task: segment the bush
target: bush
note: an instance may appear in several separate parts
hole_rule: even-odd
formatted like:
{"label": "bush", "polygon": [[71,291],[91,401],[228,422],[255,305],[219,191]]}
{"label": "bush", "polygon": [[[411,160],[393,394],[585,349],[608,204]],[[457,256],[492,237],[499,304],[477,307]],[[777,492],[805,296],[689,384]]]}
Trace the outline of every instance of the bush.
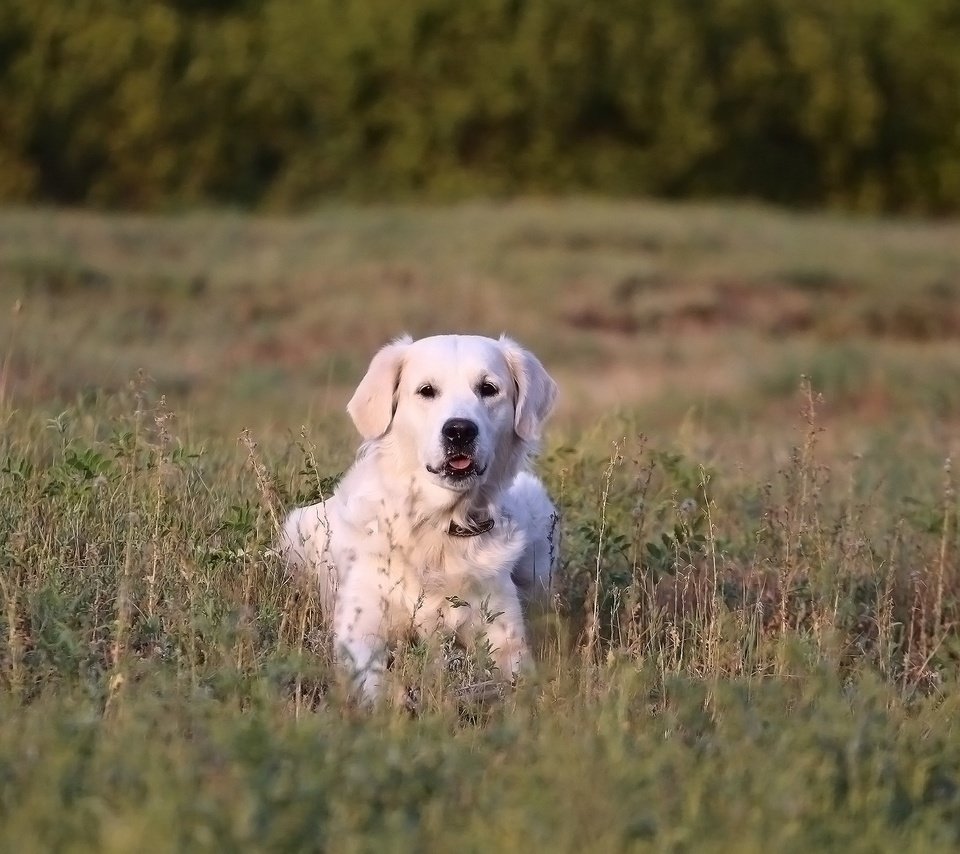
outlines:
{"label": "bush", "polygon": [[369,198],[582,191],[672,196],[742,195],[790,204],[838,206],[865,210],[956,211],[960,206],[960,15],[950,0],[809,0],[726,0],[706,5],[686,0],[585,4],[564,0],[480,0],[466,5],[440,0],[337,2],[326,0],[162,2],[5,0],[0,19],[0,199],[152,208],[201,202],[297,207],[327,195]]}

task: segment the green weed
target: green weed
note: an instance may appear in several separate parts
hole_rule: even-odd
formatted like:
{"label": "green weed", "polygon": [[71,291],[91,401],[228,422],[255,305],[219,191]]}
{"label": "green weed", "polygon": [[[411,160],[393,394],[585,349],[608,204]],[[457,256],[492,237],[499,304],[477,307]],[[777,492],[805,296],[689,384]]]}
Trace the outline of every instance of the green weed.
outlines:
{"label": "green weed", "polygon": [[[871,261],[855,260],[863,229],[917,251],[900,273],[924,282],[941,232],[781,219],[735,210],[725,232],[711,211],[574,206],[558,211],[530,204],[493,216],[482,206],[444,213],[349,211],[295,224],[210,218],[201,249],[173,221],[144,224],[141,244],[185,277],[184,256],[210,284],[148,340],[111,338],[137,300],[118,285],[109,302],[86,303],[75,287],[57,295],[11,289],[28,304],[6,318],[0,410],[0,848],[14,850],[785,850],[953,850],[960,841],[960,743],[957,738],[960,582],[953,355],[937,341],[876,336],[864,327],[843,343],[820,338],[816,326],[773,336],[752,322],[637,335],[562,327],[563,301],[592,298],[553,245],[601,274],[612,288],[633,260],[632,234],[683,247],[682,230],[725,237],[697,250],[742,282],[768,281],[758,268],[814,270],[792,284],[819,297],[880,303],[889,296]],[[566,397],[537,466],[561,508],[561,565],[552,609],[532,619],[537,671],[507,692],[490,686],[485,638],[463,650],[444,637],[397,647],[390,674],[393,702],[366,712],[351,705],[331,658],[328,626],[309,580],[289,577],[272,550],[284,509],[331,494],[355,446],[341,403],[373,347],[406,323],[405,300],[434,311],[440,294],[452,308],[434,319],[486,327],[514,319],[526,344],[551,354]],[[57,216],[78,232],[81,262],[122,282],[126,256],[102,248],[143,225]],[[239,284],[251,233],[297,258],[320,240],[324,251],[282,268],[282,286]],[[671,285],[630,292],[631,305],[709,283],[699,254],[669,269]],[[803,266],[775,260],[795,226],[803,244],[830,230],[832,246]],[[245,351],[245,318],[296,347],[316,341],[316,351]],[[20,254],[43,256],[40,215],[4,214],[19,224]],[[510,250],[509,233],[528,233],[539,220],[544,245]],[[736,249],[755,231],[778,248],[764,258]],[[244,385],[242,366],[265,363],[262,392]],[[328,298],[354,284],[348,308]],[[170,387],[175,376],[193,376],[187,391]],[[382,266],[364,267],[364,241]],[[427,260],[408,276],[409,251]],[[830,282],[870,282],[841,293]],[[160,371],[126,370],[141,358]],[[156,296],[167,309],[184,298]]]}

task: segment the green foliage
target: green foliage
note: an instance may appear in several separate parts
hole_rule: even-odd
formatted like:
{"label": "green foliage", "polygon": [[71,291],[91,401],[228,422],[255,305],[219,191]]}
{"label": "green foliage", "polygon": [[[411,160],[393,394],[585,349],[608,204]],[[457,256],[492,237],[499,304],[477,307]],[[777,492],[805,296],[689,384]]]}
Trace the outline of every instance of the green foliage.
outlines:
{"label": "green foliage", "polygon": [[[7,408],[0,453],[0,848],[122,851],[170,847],[179,850],[619,850],[634,848],[819,850],[827,848],[949,850],[960,840],[960,752],[950,726],[958,704],[956,623],[960,614],[956,495],[949,479],[938,488],[911,468],[912,501],[857,512],[845,487],[839,506],[814,453],[818,433],[812,412],[803,446],[771,487],[744,492],[690,453],[619,440],[607,456],[586,437],[545,455],[544,474],[563,509],[562,571],[556,585],[559,610],[531,632],[540,652],[537,670],[496,701],[463,699],[463,689],[488,678],[488,640],[480,635],[466,650],[433,638],[396,648],[390,679],[417,691],[420,712],[353,708],[338,685],[314,588],[285,574],[272,551],[276,494],[330,489],[337,466],[304,436],[266,441],[263,460],[220,437],[201,453],[171,432],[171,414],[142,383],[121,400],[84,400],[47,421]],[[751,518],[737,522],[731,509],[748,502]]]}
{"label": "green foliage", "polygon": [[152,208],[211,201],[290,208],[333,194],[369,199],[426,193],[434,197],[585,190],[617,194],[743,195],[796,204],[826,204],[870,210],[946,211],[960,209],[960,18],[951,0],[811,0],[726,0],[709,4],[670,0],[586,4],[563,0],[479,0],[471,3],[302,0],[131,3],[7,0],[0,13],[0,198]]}
{"label": "green foliage", "polygon": [[280,696],[264,687],[245,710],[154,676],[105,719],[97,703],[83,696],[45,697],[28,710],[0,699],[0,843],[18,850],[70,850],[289,851],[388,850],[392,851],[647,850],[954,850],[959,841],[960,753],[950,725],[957,703],[928,700],[905,704],[869,676],[845,684],[814,673],[797,686],[736,680],[713,685],[681,677],[658,682],[648,668],[638,673],[610,671],[606,696],[545,709],[521,699],[506,713],[476,724],[439,714],[417,719],[371,715],[366,719],[324,711],[295,720],[284,712]]}
{"label": "green foliage", "polygon": [[[954,441],[959,406],[956,341],[886,333],[856,319],[928,290],[955,295],[959,243],[954,226],[797,216],[757,209],[530,201],[427,209],[329,208],[298,223],[220,215],[167,220],[42,211],[0,214],[0,251],[25,302],[0,320],[0,851],[434,851],[954,851],[960,842],[960,750],[955,723],[960,702],[960,541]],[[461,648],[449,637],[398,645],[389,674],[414,707],[357,710],[343,695],[315,588],[284,572],[271,548],[282,509],[330,493],[358,441],[342,408],[374,347],[410,321],[511,332],[540,353],[564,391],[538,466],[562,511],[555,612],[530,619],[537,667],[495,698],[465,692],[488,677],[486,638]],[[757,283],[752,296],[778,304],[796,293],[775,286],[793,273],[792,287],[813,292],[825,317],[853,316],[850,334],[826,339],[813,328],[774,332],[734,288],[729,316],[627,333],[565,325],[565,308],[640,288],[632,303],[697,299],[714,276]],[[238,369],[263,363],[284,364],[275,383],[251,400],[232,380]],[[242,7],[206,0],[210,20]],[[648,253],[659,254],[656,276],[644,278]],[[245,356],[239,346],[272,342]]]}

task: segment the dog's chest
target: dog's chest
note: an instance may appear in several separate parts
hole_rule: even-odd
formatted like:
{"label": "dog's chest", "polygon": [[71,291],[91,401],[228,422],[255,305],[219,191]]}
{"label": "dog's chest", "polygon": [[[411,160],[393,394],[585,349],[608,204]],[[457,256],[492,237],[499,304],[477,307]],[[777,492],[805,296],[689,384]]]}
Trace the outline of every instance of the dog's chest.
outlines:
{"label": "dog's chest", "polygon": [[483,553],[451,538],[445,537],[417,543],[410,547],[401,550],[405,580],[411,588],[427,596],[451,596],[463,591],[478,580],[495,573],[498,568],[483,559]]}
{"label": "dog's chest", "polygon": [[419,577],[406,587],[401,618],[406,620],[421,633],[426,634],[444,630],[455,631],[484,610],[490,593],[482,581],[466,576],[452,578],[439,569],[427,569]]}
{"label": "dog's chest", "polygon": [[491,581],[498,576],[509,573],[511,566],[503,561],[504,557],[512,557],[512,552],[505,554],[501,548],[492,548],[496,542],[492,537],[490,542],[466,542],[450,539],[418,548],[403,550],[403,582],[405,610],[414,617],[414,623],[423,629],[434,630],[436,621],[448,627],[457,626],[470,610],[479,608],[488,594]]}

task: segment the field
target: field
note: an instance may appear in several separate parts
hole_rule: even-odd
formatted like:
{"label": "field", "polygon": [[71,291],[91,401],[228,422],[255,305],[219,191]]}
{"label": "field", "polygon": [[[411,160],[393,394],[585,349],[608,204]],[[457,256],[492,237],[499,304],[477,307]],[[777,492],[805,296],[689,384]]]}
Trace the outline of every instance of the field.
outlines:
{"label": "field", "polygon": [[[612,203],[584,199],[385,208],[333,207],[290,220],[214,212],[150,218],[36,210],[0,211],[0,850],[661,851],[955,850],[960,841],[960,541],[954,465],[960,439],[960,224],[785,213],[760,207]],[[347,703],[330,662],[327,634],[310,585],[286,577],[270,547],[282,509],[326,491],[349,464],[356,441],[343,407],[374,349],[400,331],[507,331],[539,354],[563,390],[537,466],[563,509],[563,563],[553,612],[537,620],[538,673],[501,698],[480,702],[465,689],[482,676],[484,661],[416,646],[397,650],[394,678],[420,690],[420,709],[362,711]]]}

